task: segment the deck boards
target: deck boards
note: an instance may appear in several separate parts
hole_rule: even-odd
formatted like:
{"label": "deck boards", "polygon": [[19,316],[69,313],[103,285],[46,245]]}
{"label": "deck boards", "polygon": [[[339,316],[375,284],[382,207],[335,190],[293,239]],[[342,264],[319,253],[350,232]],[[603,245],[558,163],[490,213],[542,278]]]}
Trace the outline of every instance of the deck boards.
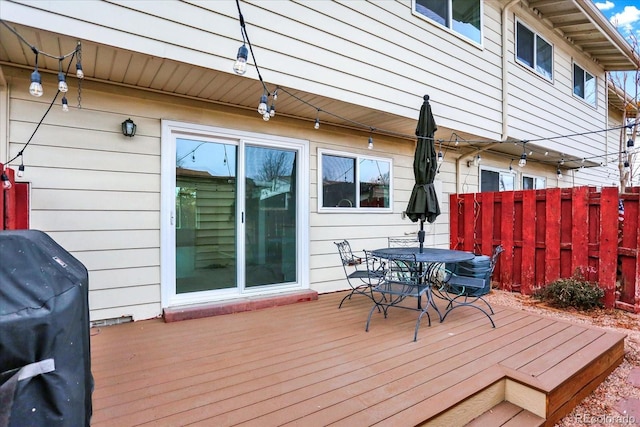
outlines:
{"label": "deck boards", "polygon": [[486,316],[474,308],[457,308],[440,324],[435,317],[431,327],[423,320],[415,343],[413,337],[417,312],[391,308],[387,319],[375,312],[368,333],[364,329],[371,304],[361,295],[346,301],[341,309],[336,308],[344,293],[320,295],[318,300],[254,311],[165,324],[159,319],[92,329],[92,370],[95,380],[93,426],[174,425],[251,425],[255,426],[296,425],[312,426],[335,425],[415,425],[439,414],[447,407],[486,387],[512,369],[524,378],[537,375],[542,379],[535,384],[553,391],[560,383],[554,380],[582,372],[585,382],[592,381],[583,369],[597,356],[623,339],[622,335],[580,325],[574,325],[494,305],[496,328],[492,328]]}

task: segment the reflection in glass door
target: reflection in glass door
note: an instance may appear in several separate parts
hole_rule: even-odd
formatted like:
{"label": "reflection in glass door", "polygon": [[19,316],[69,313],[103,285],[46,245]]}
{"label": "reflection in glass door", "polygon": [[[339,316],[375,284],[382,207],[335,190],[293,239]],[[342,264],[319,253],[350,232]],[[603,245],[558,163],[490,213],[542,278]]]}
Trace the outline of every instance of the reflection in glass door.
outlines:
{"label": "reflection in glass door", "polygon": [[237,187],[236,170],[237,146],[228,144],[178,138],[176,142],[175,222],[176,294],[231,288],[236,287],[236,237],[237,233],[236,202]]}
{"label": "reflection in glass door", "polygon": [[296,151],[269,147],[245,146],[245,172],[246,176],[245,201],[245,283],[247,287],[266,285],[296,281],[297,252],[296,237],[297,233],[296,214],[296,181],[297,177],[296,164]]}

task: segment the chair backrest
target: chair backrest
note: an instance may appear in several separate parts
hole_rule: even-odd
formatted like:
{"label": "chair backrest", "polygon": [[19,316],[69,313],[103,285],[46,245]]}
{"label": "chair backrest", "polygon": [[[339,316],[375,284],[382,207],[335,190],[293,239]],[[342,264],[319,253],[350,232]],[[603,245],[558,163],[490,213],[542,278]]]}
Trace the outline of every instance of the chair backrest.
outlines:
{"label": "chair backrest", "polygon": [[415,254],[404,254],[402,255],[395,255],[386,260],[387,263],[385,271],[385,280],[398,283],[411,284],[421,283],[421,274],[424,274],[420,269],[420,264],[417,262]]}
{"label": "chair backrest", "polygon": [[419,245],[419,242],[417,236],[405,236],[403,237],[388,237],[388,247],[414,247]]}
{"label": "chair backrest", "polygon": [[497,263],[499,257],[502,252],[504,252],[504,249],[502,245],[498,245],[494,250],[494,251],[491,257],[491,270],[490,268],[491,273],[488,278],[490,278],[494,270]]}
{"label": "chair backrest", "polygon": [[505,249],[499,244],[494,250],[492,255],[490,257],[485,255],[478,255],[471,261],[459,263],[447,266],[449,270],[453,271],[457,276],[463,276],[481,278],[487,280],[491,280],[492,275],[498,260],[499,256]]}
{"label": "chair backrest", "polygon": [[341,242],[334,242],[338,249],[342,264],[345,268],[348,266],[352,266],[357,269],[358,265],[362,264],[363,261],[361,257],[357,257],[354,255],[349,242],[345,240]]}

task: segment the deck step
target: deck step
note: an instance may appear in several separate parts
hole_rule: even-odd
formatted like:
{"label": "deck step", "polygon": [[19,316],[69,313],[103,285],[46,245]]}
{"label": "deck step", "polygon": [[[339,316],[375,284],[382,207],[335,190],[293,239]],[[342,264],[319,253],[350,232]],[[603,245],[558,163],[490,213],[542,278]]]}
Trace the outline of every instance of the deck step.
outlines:
{"label": "deck step", "polygon": [[545,419],[530,412],[510,402],[504,401],[477,417],[466,425],[466,427],[483,427],[487,426],[498,427],[538,427],[544,425]]}

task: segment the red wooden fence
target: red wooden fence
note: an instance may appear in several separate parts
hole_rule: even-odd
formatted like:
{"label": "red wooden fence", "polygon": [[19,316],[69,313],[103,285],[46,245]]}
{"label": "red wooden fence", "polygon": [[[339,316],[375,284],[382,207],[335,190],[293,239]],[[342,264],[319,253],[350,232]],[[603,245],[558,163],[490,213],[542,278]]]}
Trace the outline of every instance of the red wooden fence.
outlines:
{"label": "red wooden fence", "polygon": [[0,230],[29,229],[29,183],[16,183],[13,170],[9,168],[5,170],[3,165],[0,162],[0,171],[4,170],[12,184],[11,188],[7,190],[0,187]]}
{"label": "red wooden fence", "polygon": [[[634,312],[640,307],[636,293],[638,278],[638,248],[640,244],[640,236],[637,232],[639,202],[637,193],[635,204],[631,203],[634,213],[625,211],[625,222],[628,215],[634,215],[636,228],[633,237],[625,235],[626,240],[634,239],[633,254],[624,264],[634,263],[633,280],[627,279],[625,292],[616,293],[616,269],[618,258],[618,188],[604,188],[599,191],[590,187],[578,187],[566,189],[532,190],[465,194],[451,194],[450,199],[450,247],[488,255],[492,253],[494,247],[501,244],[505,250],[500,257],[492,279],[503,289],[519,291],[529,295],[537,288],[542,287],[557,279],[570,277],[577,271],[582,272],[586,279],[597,283],[605,292],[604,302],[606,307],[616,306],[616,297],[633,306]],[[632,227],[628,222],[623,225]],[[633,292],[627,289],[632,286]]]}

